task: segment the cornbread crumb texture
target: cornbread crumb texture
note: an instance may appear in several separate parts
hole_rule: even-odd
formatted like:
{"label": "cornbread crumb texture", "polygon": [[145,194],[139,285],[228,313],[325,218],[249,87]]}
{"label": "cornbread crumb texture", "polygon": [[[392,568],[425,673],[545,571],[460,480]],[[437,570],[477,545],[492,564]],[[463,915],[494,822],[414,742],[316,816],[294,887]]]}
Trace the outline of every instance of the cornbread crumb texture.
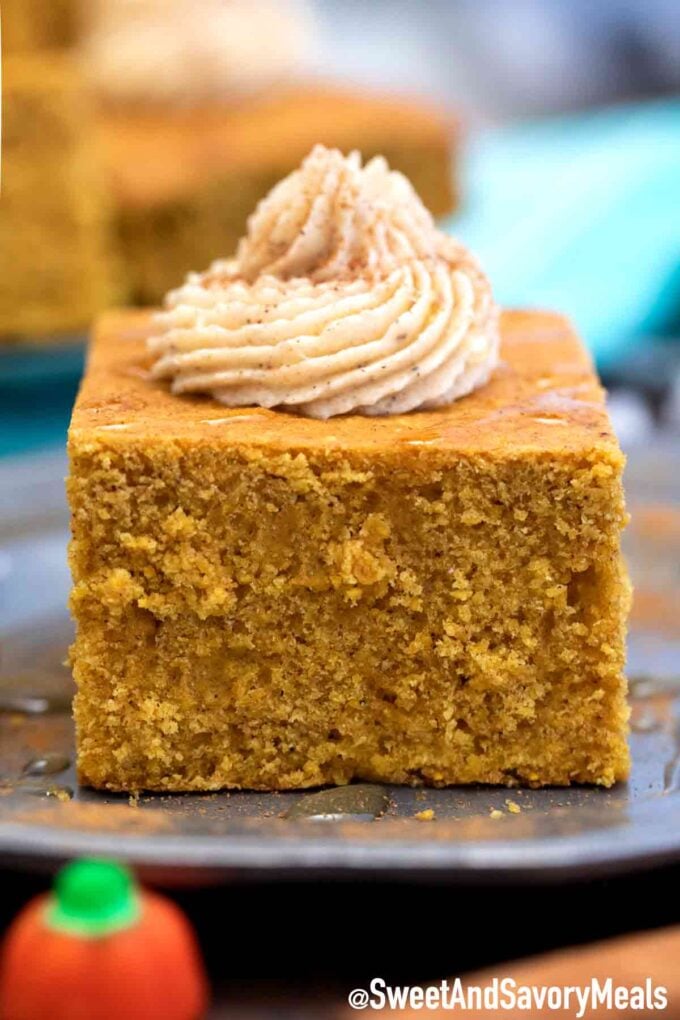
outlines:
{"label": "cornbread crumb texture", "polygon": [[62,333],[83,328],[111,298],[112,267],[109,249],[110,212],[101,183],[102,172],[98,154],[91,141],[93,114],[74,60],[65,54],[42,53],[10,55],[3,60],[3,185],[0,224],[0,337]]}
{"label": "cornbread crumb texture", "polygon": [[145,376],[145,314],[117,314],[102,324],[75,412],[70,436],[73,598],[78,633],[73,651],[80,779],[108,789],[282,789],[361,780],[436,785],[475,782],[534,785],[591,782],[609,785],[627,774],[625,683],[622,678],[624,625],[629,595],[618,544],[625,517],[621,485],[622,460],[587,359],[563,320],[553,315],[511,313],[503,316],[503,366],[488,387],[444,410],[386,419],[345,418],[326,423],[271,412],[229,411],[208,400],[173,398]]}

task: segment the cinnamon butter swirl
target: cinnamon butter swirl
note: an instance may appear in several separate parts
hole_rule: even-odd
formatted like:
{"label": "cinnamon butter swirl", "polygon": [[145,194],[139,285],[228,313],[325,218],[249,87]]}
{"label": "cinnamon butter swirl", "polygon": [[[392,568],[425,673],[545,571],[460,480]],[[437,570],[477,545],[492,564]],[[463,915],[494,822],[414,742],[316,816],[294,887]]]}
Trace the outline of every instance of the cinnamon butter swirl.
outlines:
{"label": "cinnamon butter swirl", "polygon": [[208,393],[227,406],[255,405],[284,408],[321,419],[340,414],[391,414],[446,405],[485,383],[498,360],[498,314],[486,278],[464,246],[439,231],[407,179],[377,157],[363,166],[357,153],[346,156],[318,145],[295,172],[280,182],[256,208],[234,259],[217,261],[203,274],[191,274],[183,286],[167,295],[164,311],[157,315],[158,333],[148,343],[155,357],[154,377],[169,380],[175,393]]}

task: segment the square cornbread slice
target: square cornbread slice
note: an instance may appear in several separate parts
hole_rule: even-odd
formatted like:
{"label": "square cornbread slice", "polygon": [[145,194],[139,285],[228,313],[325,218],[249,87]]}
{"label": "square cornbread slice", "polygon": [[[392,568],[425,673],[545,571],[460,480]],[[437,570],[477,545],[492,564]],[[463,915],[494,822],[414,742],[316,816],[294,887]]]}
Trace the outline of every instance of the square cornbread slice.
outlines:
{"label": "square cornbread slice", "polygon": [[502,318],[502,364],[486,387],[444,409],[383,418],[345,416],[325,422],[257,408],[230,410],[207,398],[177,397],[148,377],[144,338],[152,331],[147,312],[115,312],[100,321],[70,430],[73,598],[77,635],[73,650],[80,781],[111,790],[289,789],[358,779],[409,784],[611,784],[628,774],[623,632],[630,594],[618,544],[625,517],[621,478],[623,462],[589,358],[565,320],[556,314],[508,312]]}

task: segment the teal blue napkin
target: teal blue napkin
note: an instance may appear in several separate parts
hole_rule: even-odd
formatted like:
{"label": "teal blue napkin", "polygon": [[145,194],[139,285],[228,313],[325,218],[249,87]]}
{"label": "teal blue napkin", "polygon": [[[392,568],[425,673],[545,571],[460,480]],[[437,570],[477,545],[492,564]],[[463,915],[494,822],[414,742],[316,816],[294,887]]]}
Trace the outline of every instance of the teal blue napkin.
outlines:
{"label": "teal blue napkin", "polygon": [[45,346],[9,348],[0,352],[0,456],[18,453],[51,446],[64,446],[71,411],[84,361],[84,345],[73,342],[66,344],[54,342]]}
{"label": "teal blue napkin", "polygon": [[495,129],[471,139],[464,170],[464,210],[446,225],[477,253],[493,284],[502,305],[553,308],[571,315],[602,366],[649,335],[680,334],[680,102],[675,100],[638,104]]}

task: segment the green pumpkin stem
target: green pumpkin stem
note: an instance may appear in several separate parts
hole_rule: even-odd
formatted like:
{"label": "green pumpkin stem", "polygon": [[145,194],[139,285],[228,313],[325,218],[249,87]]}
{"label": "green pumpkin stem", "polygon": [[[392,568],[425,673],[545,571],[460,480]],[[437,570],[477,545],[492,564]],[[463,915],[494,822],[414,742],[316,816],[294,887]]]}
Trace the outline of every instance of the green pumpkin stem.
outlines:
{"label": "green pumpkin stem", "polygon": [[61,870],[57,876],[53,892],[48,903],[45,919],[49,927],[60,932],[87,937],[101,937],[133,926],[140,916],[140,896],[132,875],[126,867],[110,861],[85,859],[71,863]]}

